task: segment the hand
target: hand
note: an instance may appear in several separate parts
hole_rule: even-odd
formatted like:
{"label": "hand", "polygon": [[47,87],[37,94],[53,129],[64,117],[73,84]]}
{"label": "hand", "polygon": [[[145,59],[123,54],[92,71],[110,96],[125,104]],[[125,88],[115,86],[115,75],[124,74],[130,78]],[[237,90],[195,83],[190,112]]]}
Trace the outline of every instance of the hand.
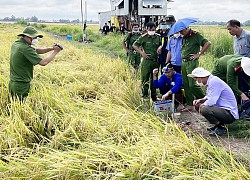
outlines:
{"label": "hand", "polygon": [[199,113],[201,113],[202,108],[206,107],[205,106],[204,104],[200,104],[199,109]]}
{"label": "hand", "polygon": [[126,51],[129,55],[131,52],[131,50],[127,49]]}
{"label": "hand", "polygon": [[241,96],[242,101],[248,101],[250,99],[243,93],[239,96]]}
{"label": "hand", "polygon": [[201,99],[198,99],[193,101],[193,105],[195,106],[201,102]]}
{"label": "hand", "polygon": [[161,100],[166,100],[168,98],[169,94],[170,93],[167,93],[163,95]]}
{"label": "hand", "polygon": [[144,59],[149,59],[150,54],[146,54],[143,50],[142,54],[141,54]]}
{"label": "hand", "polygon": [[199,58],[200,56],[200,54],[198,53],[196,54],[189,54],[191,55],[190,60],[194,60]]}
{"label": "hand", "polygon": [[162,53],[162,46],[159,46],[157,50],[157,53],[160,54]]}
{"label": "hand", "polygon": [[63,50],[63,46],[57,43],[54,43],[53,48],[55,51],[55,48],[60,48],[58,49]]}
{"label": "hand", "polygon": [[158,72],[159,72],[158,68],[155,68],[153,71],[153,75],[156,76],[157,76]]}

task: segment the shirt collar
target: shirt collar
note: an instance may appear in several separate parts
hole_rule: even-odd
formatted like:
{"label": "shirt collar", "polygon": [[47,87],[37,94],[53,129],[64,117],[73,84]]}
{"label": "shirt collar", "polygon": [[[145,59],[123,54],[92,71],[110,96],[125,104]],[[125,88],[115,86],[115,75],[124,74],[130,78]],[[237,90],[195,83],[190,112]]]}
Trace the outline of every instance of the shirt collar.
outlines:
{"label": "shirt collar", "polygon": [[23,41],[21,42],[25,43],[30,46],[32,46],[22,37],[21,36],[20,41]]}
{"label": "shirt collar", "polygon": [[214,77],[213,76],[211,73],[208,78],[206,86],[210,86],[209,85],[210,80]]}
{"label": "shirt collar", "polygon": [[192,36],[193,32],[193,31],[190,27],[188,34],[185,36],[188,37]]}
{"label": "shirt collar", "polygon": [[245,30],[243,29],[239,38],[240,40],[240,38],[244,38],[245,36]]}

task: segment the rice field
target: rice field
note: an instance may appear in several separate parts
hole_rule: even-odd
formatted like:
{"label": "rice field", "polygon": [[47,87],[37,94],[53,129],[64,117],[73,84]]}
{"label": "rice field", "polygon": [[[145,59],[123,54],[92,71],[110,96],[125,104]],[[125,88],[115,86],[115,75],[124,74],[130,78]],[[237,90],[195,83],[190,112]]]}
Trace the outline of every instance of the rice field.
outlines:
{"label": "rice field", "polygon": [[[39,66],[35,67],[31,91],[25,103],[10,100],[8,91],[9,71],[9,55],[12,42],[18,39],[16,35],[24,30],[22,26],[0,24],[0,60],[1,64],[0,85],[1,90],[0,107],[0,179],[76,179],[195,179],[199,180],[228,179],[250,179],[250,167],[244,160],[240,160],[229,151],[209,143],[198,135],[188,136],[173,122],[165,123],[149,109],[145,108],[145,104],[140,100],[140,82],[126,62],[118,58],[114,59],[101,53],[97,53],[85,46],[76,46],[67,41],[60,39],[56,39],[48,34],[41,40],[39,46],[50,46],[56,41],[63,45],[64,49],[53,62],[44,67]],[[208,53],[201,62],[205,64],[206,58],[215,58]]]}

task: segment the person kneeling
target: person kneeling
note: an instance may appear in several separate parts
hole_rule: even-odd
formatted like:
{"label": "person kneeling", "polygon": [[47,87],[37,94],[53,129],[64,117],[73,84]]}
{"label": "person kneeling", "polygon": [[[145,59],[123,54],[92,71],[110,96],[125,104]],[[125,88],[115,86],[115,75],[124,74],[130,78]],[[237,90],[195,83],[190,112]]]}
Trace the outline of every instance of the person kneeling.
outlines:
{"label": "person kneeling", "polygon": [[225,82],[216,76],[214,76],[208,71],[201,67],[193,69],[192,74],[188,74],[187,76],[194,78],[199,86],[206,86],[207,88],[205,97],[193,101],[193,105],[195,105],[197,111],[203,116],[212,124],[215,126],[207,128],[208,131],[213,131],[208,135],[213,136],[226,134],[226,129],[223,125],[233,123],[237,119],[239,119],[239,117],[236,99],[232,90]]}
{"label": "person kneeling", "polygon": [[[182,90],[181,92],[182,84],[182,76],[180,73],[176,73],[171,64],[168,64],[167,66],[162,69],[163,74],[161,76],[159,80],[158,79],[158,74],[159,70],[157,68],[153,70],[153,81],[155,88],[159,88],[162,95],[162,99],[160,100],[166,100],[171,98],[172,94],[176,94],[176,98],[182,96]],[[175,100],[175,108],[177,108],[179,104],[179,100]],[[181,99],[180,97],[179,99]]]}

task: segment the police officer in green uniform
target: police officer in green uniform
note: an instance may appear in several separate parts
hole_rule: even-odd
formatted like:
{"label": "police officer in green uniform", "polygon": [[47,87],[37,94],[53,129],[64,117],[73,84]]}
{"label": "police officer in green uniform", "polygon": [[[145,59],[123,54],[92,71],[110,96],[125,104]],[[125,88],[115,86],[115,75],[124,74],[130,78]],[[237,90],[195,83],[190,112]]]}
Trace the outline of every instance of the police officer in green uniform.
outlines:
{"label": "police officer in green uniform", "polygon": [[149,22],[146,26],[147,32],[139,37],[139,39],[137,39],[133,45],[133,47],[136,51],[140,53],[143,58],[143,60],[141,64],[141,71],[142,91],[142,95],[145,99],[148,95],[149,86],[150,84],[151,96],[151,97],[153,101],[157,100],[156,94],[156,90],[153,83],[153,69],[158,68],[159,68],[159,66],[157,50],[161,44],[161,39],[160,35],[155,33],[156,27],[155,23]]}
{"label": "police officer in green uniform", "polygon": [[[168,15],[165,19],[161,24],[161,29],[158,29],[156,32],[156,33],[161,35],[161,38],[162,46],[160,46],[158,50],[159,54],[159,57],[160,69],[163,69],[166,65],[166,61],[168,50],[166,49],[168,42],[168,38],[169,40],[168,34],[169,30],[175,22],[175,17],[172,15]],[[161,72],[162,74],[162,71]]]}
{"label": "police officer in green uniform", "polygon": [[[41,48],[35,48],[30,45],[37,45],[38,41],[38,37],[42,38],[43,36],[39,34],[35,28],[29,26],[24,29],[23,33],[19,34],[21,38],[17,40],[12,44],[10,56],[10,75],[9,90],[13,98],[14,97],[18,97],[22,101],[28,95],[30,88],[30,83],[33,78],[33,70],[34,66],[38,64],[44,66],[51,62],[55,57],[63,48],[60,44],[55,44],[51,47]],[[43,54],[48,52],[52,50],[52,53],[46,57],[42,58],[37,54]]]}
{"label": "police officer in green uniform", "polygon": [[187,27],[179,32],[183,35],[182,48],[182,70],[181,70],[183,78],[183,84],[185,92],[186,100],[187,103],[186,110],[194,110],[193,102],[194,98],[199,99],[204,97],[204,93],[201,88],[201,87],[198,86],[193,78],[188,78],[187,75],[192,73],[193,70],[198,67],[199,63],[198,60],[201,55],[206,51],[211,44],[211,42],[206,39],[199,33]]}
{"label": "police officer in green uniform", "polygon": [[[250,89],[250,79],[249,75],[246,74],[250,69],[250,58],[246,57],[243,57],[239,55],[226,55],[215,61],[215,63],[214,68],[212,72],[212,74],[218,77],[224,81],[230,86],[234,93],[238,101],[239,104],[241,99],[243,101],[249,101],[248,92]],[[246,63],[248,63],[249,67],[243,69],[242,66],[242,60],[243,58]],[[241,79],[242,81],[241,83],[238,78],[243,72],[245,74],[247,78]]]}
{"label": "police officer in green uniform", "polygon": [[127,34],[122,42],[123,48],[126,50],[128,58],[128,63],[132,65],[136,70],[138,69],[141,61],[141,57],[140,53],[137,52],[132,46],[135,41],[141,36],[141,34],[139,30],[139,24],[135,23],[132,26],[132,32],[130,32]]}

